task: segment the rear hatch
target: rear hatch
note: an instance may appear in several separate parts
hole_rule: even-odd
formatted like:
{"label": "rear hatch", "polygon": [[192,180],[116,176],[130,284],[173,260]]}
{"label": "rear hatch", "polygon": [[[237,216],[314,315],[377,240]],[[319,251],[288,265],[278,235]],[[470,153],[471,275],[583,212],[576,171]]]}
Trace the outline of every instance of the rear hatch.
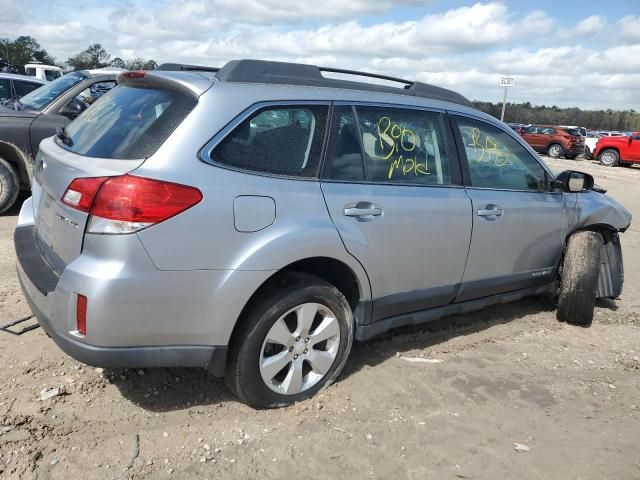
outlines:
{"label": "rear hatch", "polygon": [[[131,79],[118,77],[120,85],[105,94],[57,136],[45,139],[41,144],[37,159],[32,189],[37,242],[43,256],[59,274],[80,254],[93,200],[107,180],[113,180],[138,168],[166,139],[184,119],[197,103],[197,96],[180,88],[173,89],[166,79],[158,82],[140,77]],[[83,188],[75,188],[80,183]]]}

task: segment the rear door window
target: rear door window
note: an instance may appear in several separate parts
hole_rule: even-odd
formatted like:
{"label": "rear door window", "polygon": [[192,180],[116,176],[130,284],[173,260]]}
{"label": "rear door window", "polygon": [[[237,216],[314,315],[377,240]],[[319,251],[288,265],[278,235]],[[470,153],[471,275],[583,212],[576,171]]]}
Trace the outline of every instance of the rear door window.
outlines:
{"label": "rear door window", "polygon": [[101,96],[92,106],[70,123],[66,130],[68,138],[65,144],[59,138],[55,139],[62,147],[79,154],[93,157],[119,159],[134,159],[145,158],[154,153],[164,141],[184,119],[196,104],[196,99],[184,93],[170,89],[135,86],[123,84]]}
{"label": "rear door window", "polygon": [[356,107],[357,115],[364,155],[366,180],[374,182],[431,185],[451,185],[450,161],[446,144],[445,128],[441,114],[436,112],[380,107]]}
{"label": "rear door window", "polygon": [[211,151],[211,161],[234,168],[287,176],[312,177],[317,176],[327,120],[328,107],[324,105],[303,105],[299,106],[286,106],[268,107],[260,110],[241,123]]}

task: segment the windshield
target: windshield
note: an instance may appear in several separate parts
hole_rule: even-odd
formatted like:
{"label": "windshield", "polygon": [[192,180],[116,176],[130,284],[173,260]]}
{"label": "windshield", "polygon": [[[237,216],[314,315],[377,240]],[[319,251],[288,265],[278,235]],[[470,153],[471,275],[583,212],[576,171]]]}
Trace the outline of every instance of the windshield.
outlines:
{"label": "windshield", "polygon": [[134,159],[145,158],[153,154],[156,150],[183,120],[196,104],[196,99],[184,93],[169,89],[121,85],[105,93],[67,127],[64,142],[57,141],[59,145],[66,149],[79,154],[92,157],[116,159]]}
{"label": "windshield", "polygon": [[20,103],[28,109],[41,110],[51,103],[65,92],[89,76],[81,72],[73,72],[59,78],[54,81],[43,86],[26,95],[20,99]]}

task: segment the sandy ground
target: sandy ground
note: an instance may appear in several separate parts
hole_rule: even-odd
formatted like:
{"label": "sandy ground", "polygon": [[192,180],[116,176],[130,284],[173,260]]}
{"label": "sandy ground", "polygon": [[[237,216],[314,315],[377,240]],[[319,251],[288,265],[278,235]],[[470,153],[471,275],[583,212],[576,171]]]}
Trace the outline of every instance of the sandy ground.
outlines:
{"label": "sandy ground", "polygon": [[[640,471],[640,169],[605,168],[588,161],[550,161],[554,169],[573,168],[588,171],[635,215],[636,221],[622,238],[626,271],[626,288],[619,302],[598,305],[594,326],[586,329],[558,323],[544,300],[530,299],[464,316],[450,318],[422,328],[403,329],[356,346],[340,381],[310,401],[275,411],[254,411],[235,400],[222,383],[198,370],[179,369],[106,371],[87,367],[65,356],[39,328],[18,337],[0,331],[0,479],[250,478],[485,479],[639,479]],[[0,218],[0,323],[29,314],[15,275],[12,235],[18,210]],[[68,394],[41,402],[40,393],[44,388],[64,386]],[[413,357],[442,360],[437,363],[407,361]],[[517,451],[513,443],[527,445],[528,451]]]}

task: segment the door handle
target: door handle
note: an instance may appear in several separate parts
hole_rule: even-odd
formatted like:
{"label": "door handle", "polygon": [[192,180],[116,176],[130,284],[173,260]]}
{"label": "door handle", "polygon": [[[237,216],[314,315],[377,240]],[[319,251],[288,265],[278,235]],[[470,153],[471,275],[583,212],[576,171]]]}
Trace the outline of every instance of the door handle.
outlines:
{"label": "door handle", "polygon": [[369,202],[359,202],[354,205],[348,205],[344,207],[344,215],[348,217],[355,217],[359,221],[370,221],[374,219],[382,216],[383,210],[382,208],[376,205]]}
{"label": "door handle", "polygon": [[478,216],[489,217],[498,217],[503,215],[503,210],[500,206],[490,204],[485,206],[484,208],[478,209],[477,214]]}

